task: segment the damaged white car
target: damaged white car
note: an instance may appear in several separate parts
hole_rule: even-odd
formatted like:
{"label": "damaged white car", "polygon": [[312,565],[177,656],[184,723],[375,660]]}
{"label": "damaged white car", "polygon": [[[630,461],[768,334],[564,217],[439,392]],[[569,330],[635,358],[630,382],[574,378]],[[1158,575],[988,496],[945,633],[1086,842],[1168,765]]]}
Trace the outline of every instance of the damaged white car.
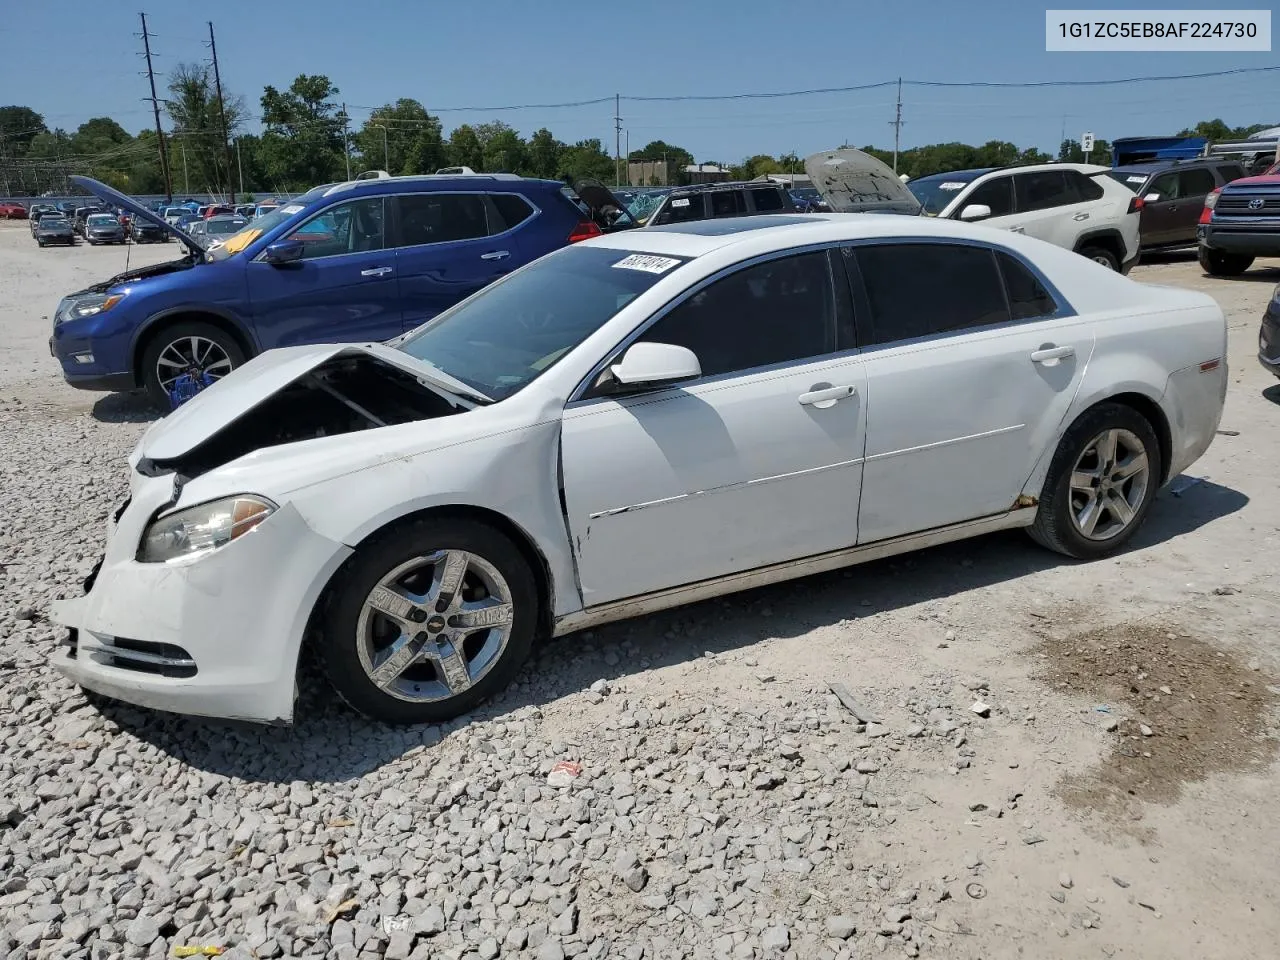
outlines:
{"label": "damaged white car", "polygon": [[709,597],[1004,528],[1025,527],[1043,545],[1080,559],[1119,550],[1140,526],[1156,491],[1205,452],[1218,426],[1227,382],[1224,315],[1208,295],[1135,283],[1058,247],[1008,232],[916,217],[832,214],[746,218],[622,232],[563,249],[526,266],[391,344],[302,346],[263,353],[152,427],[130,457],[131,497],[111,519],[105,555],[84,596],[59,603],[54,616],[72,629],[55,663],[84,688],[157,709],[274,722],[292,721],[300,650],[313,645],[336,692],[361,713],[390,722],[436,721],[463,713],[510,683],[538,635],[560,634]]}

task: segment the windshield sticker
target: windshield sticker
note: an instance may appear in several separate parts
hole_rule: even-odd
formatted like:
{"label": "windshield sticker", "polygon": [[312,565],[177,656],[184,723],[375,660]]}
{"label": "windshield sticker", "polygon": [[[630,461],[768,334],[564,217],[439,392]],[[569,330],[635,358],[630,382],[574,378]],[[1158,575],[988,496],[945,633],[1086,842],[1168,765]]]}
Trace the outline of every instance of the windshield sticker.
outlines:
{"label": "windshield sticker", "polygon": [[686,207],[690,206],[690,199],[686,198],[679,198],[673,200],[671,205],[674,207]]}
{"label": "windshield sticker", "polygon": [[1126,182],[1131,183],[1141,183],[1145,182],[1146,177],[1142,176],[1131,176],[1126,178]]}
{"label": "windshield sticker", "polygon": [[963,189],[968,184],[964,182],[948,181],[940,184],[938,189],[946,191],[955,191]]}
{"label": "windshield sticker", "polygon": [[661,274],[680,264],[680,260],[661,256],[637,254],[632,254],[612,265],[616,269],[628,269],[657,274]]}
{"label": "windshield sticker", "polygon": [[[298,204],[291,204],[278,208],[281,213],[291,216],[299,212],[304,209],[304,205]],[[272,212],[277,212],[273,210]]]}
{"label": "windshield sticker", "polygon": [[241,231],[224,242],[220,242],[219,246],[223,247],[228,253],[238,253],[259,237],[262,233],[262,229],[246,229]]}

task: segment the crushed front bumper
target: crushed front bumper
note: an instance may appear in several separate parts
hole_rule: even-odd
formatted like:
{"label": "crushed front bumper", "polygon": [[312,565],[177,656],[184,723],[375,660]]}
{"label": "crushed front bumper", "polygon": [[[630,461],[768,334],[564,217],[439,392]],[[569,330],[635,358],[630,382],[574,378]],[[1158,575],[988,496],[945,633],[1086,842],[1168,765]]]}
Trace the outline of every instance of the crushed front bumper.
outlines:
{"label": "crushed front bumper", "polygon": [[202,557],[165,563],[140,563],[134,557],[145,526],[170,500],[172,477],[141,480],[109,533],[106,554],[88,583],[86,596],[54,604],[53,619],[71,629],[69,639],[55,654],[53,665],[69,679],[95,692],[145,707],[186,714],[275,723],[292,722],[297,658],[310,614],[330,576],[351,551],[316,534],[291,506],[285,505],[253,532]]}

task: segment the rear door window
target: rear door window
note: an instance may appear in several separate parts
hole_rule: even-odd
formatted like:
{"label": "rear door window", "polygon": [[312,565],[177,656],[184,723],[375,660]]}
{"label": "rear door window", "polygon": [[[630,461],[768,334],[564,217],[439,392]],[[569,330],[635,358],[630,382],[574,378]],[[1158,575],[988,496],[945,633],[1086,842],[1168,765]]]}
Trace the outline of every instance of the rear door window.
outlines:
{"label": "rear door window", "polygon": [[710,201],[712,218],[740,216],[746,212],[745,198],[742,191],[732,190],[713,192],[708,195]]}
{"label": "rear door window", "polygon": [[772,212],[784,209],[784,203],[780,191],[776,189],[754,189],[749,192],[755,212]]}
{"label": "rear door window", "polygon": [[412,246],[483,238],[490,234],[483,194],[451,193],[430,194],[408,194],[397,197],[399,217],[399,246]]}
{"label": "rear door window", "polygon": [[1054,208],[1077,202],[1075,191],[1069,188],[1062,171],[1053,170],[1018,174],[1014,176],[1017,210],[1022,213]]}
{"label": "rear door window", "polygon": [[696,194],[692,196],[671,198],[658,220],[659,223],[677,223],[700,220],[706,218],[704,203],[706,194]]}
{"label": "rear door window", "polygon": [[863,280],[870,309],[870,329],[861,329],[866,345],[888,344],[932,335],[1008,322],[1011,318],[1002,278],[992,249],[980,246],[940,243],[870,244],[856,247],[856,261]]}

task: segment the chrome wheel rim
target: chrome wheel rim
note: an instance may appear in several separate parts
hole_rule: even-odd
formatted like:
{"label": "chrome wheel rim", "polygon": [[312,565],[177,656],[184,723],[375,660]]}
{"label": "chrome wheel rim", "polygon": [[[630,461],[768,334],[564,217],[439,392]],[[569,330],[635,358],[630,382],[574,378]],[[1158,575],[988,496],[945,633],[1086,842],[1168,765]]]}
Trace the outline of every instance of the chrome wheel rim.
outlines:
{"label": "chrome wheel rim", "polygon": [[1077,460],[1070,476],[1070,512],[1073,524],[1081,536],[1094,541],[1106,541],[1118,536],[1132,525],[1145,498],[1150,480],[1150,466],[1145,448],[1137,436],[1129,430],[1113,428],[1101,432],[1091,440]]}
{"label": "chrome wheel rim", "polygon": [[496,568],[481,556],[459,550],[441,550],[406,561],[387,573],[370,592],[362,606],[355,629],[359,660],[369,680],[387,695],[413,703],[439,702],[460,695],[482,679],[501,658],[511,635],[513,610],[509,586]]}
{"label": "chrome wheel rim", "polygon": [[1114,269],[1112,262],[1108,257],[1102,255],[1098,255],[1091,258],[1096,262],[1110,269]]}
{"label": "chrome wheel rim", "polygon": [[232,370],[232,362],[226,350],[215,341],[201,336],[187,336],[170,342],[160,353],[156,362],[156,377],[162,388],[169,393],[179,376],[188,373],[199,375],[207,374],[214,380],[220,379]]}

